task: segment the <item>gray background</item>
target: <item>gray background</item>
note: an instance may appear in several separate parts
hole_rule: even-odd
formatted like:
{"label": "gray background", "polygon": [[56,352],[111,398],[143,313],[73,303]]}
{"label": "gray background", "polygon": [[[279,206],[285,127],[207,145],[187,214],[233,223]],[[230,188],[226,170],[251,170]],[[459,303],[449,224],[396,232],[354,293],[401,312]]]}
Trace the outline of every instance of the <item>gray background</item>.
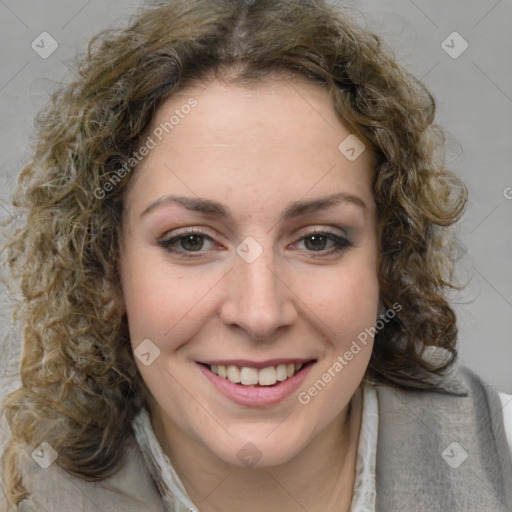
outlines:
{"label": "gray background", "polygon": [[[472,279],[465,292],[453,296],[460,326],[460,359],[500,391],[512,393],[512,276],[510,255],[512,251],[512,152],[510,140],[512,119],[512,89],[510,21],[512,17],[512,0],[459,0],[447,2],[442,0],[365,0],[345,2],[363,12],[361,22],[378,33],[393,47],[398,58],[426,83],[438,101],[437,119],[451,134],[448,155],[449,167],[463,178],[469,188],[470,204],[458,230],[460,277]],[[87,0],[0,0],[0,220],[5,218],[10,208],[8,199],[14,187],[16,176],[29,157],[34,113],[44,104],[55,85],[70,75],[67,66],[76,53],[83,50],[92,35],[114,23],[118,24],[139,5],[139,1]],[[10,327],[5,290],[2,289],[0,307],[2,332],[6,337],[0,360],[0,370],[3,380],[14,371],[21,335]],[[30,45],[43,32],[48,32],[58,43],[58,49],[44,60]],[[455,30],[470,46],[457,58],[449,57],[441,43]],[[455,52],[461,48],[460,40],[448,38],[447,43]]]}

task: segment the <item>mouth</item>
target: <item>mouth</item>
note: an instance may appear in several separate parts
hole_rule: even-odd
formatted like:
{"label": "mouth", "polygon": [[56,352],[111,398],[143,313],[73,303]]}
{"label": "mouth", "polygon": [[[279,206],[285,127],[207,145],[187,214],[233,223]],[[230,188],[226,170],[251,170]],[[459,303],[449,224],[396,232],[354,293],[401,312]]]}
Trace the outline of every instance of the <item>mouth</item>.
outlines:
{"label": "mouth", "polygon": [[297,360],[288,362],[284,361],[273,364],[264,363],[236,364],[234,362],[218,363],[207,363],[197,362],[202,366],[216,376],[229,382],[240,386],[251,387],[274,387],[292,378],[301,373],[314,364],[316,360]]}

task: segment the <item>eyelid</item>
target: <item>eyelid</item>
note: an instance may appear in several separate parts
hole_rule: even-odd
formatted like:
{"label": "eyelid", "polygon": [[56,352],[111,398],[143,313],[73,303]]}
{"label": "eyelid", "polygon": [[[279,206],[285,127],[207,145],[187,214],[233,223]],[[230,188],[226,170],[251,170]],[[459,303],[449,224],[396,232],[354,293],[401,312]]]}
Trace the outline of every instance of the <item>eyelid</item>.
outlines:
{"label": "eyelid", "polygon": [[[158,238],[157,242],[164,242],[184,236],[195,234],[204,236],[208,238],[217,240],[214,237],[218,235],[211,235],[208,233],[209,229],[205,227],[183,227],[167,232]],[[326,227],[305,228],[294,235],[295,242],[307,236],[318,234],[332,234],[332,235],[349,239],[350,235],[346,229],[336,226]],[[329,230],[332,229],[339,229],[342,233],[340,234]]]}
{"label": "eyelid", "polygon": [[300,238],[311,235],[320,234],[331,234],[337,236],[346,238],[350,238],[350,231],[345,228],[338,226],[317,226],[313,227],[309,227],[299,230],[295,236]]}
{"label": "eyelid", "polygon": [[[168,231],[160,237],[162,239],[167,238],[171,238],[182,235],[186,235],[190,233],[195,234],[206,234],[207,228],[203,227],[184,227],[182,228],[178,228]],[[172,237],[168,236],[172,234]]]}
{"label": "eyelid", "polygon": [[211,234],[211,230],[205,227],[184,227],[168,231],[163,235],[158,238],[157,242],[167,242],[173,239],[178,238],[185,237],[188,235],[200,235],[205,237],[216,241],[217,234]]}

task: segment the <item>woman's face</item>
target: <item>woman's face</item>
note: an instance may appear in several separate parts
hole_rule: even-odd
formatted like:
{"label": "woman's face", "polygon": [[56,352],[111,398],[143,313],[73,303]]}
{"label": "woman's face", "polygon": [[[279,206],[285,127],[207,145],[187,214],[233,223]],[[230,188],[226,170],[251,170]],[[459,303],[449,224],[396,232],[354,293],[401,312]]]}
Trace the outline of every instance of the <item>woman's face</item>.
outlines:
{"label": "woman's face", "polygon": [[[371,189],[372,159],[369,151],[361,151],[336,115],[327,91],[300,78],[289,80],[273,79],[251,89],[215,82],[185,90],[166,101],[158,111],[145,143],[148,154],[138,167],[126,193],[120,266],[124,299],[136,363],[151,395],[150,406],[157,432],[164,432],[168,449],[174,450],[173,440],[240,467],[250,459],[262,466],[288,462],[345,413],[348,405],[365,372],[374,342],[365,330],[375,325],[378,307],[377,250],[375,207]],[[304,364],[297,374],[294,365]]]}

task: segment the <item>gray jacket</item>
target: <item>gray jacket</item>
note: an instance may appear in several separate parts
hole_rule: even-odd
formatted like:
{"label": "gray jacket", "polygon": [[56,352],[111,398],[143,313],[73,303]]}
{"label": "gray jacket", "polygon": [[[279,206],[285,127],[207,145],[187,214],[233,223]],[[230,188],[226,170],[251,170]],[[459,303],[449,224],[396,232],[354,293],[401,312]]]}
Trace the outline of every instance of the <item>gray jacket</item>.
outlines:
{"label": "gray jacket", "polygon": [[[379,423],[376,471],[376,512],[477,512],[512,512],[512,466],[504,429],[501,403],[497,392],[471,371],[462,366],[437,384],[442,391],[412,391],[384,386],[376,386],[379,409]],[[138,445],[135,441],[126,450],[125,465],[112,477],[100,483],[85,482],[64,472],[55,464],[44,470],[31,460],[27,465],[26,484],[33,492],[33,497],[22,502],[18,509],[23,512],[103,512],[124,511],[164,512],[163,502],[157,487],[146,466]],[[177,506],[174,512],[190,512]]]}

